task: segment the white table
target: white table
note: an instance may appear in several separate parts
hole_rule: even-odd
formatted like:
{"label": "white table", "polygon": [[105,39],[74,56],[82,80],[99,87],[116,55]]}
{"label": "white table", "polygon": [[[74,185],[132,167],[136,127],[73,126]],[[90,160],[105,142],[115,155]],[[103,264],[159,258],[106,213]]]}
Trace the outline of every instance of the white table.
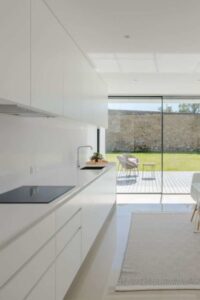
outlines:
{"label": "white table", "polygon": [[[147,163],[143,163],[142,166],[142,179],[155,179],[155,170],[156,164],[153,162],[145,162]],[[148,171],[150,171],[150,175],[151,176],[147,177],[144,175],[146,171],[150,170]]]}

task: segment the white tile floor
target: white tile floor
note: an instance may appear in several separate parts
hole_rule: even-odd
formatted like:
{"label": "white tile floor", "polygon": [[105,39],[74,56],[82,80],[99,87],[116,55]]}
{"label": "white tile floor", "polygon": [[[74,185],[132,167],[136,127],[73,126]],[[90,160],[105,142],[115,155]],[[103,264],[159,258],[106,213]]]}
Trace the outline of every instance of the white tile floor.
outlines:
{"label": "white tile floor", "polygon": [[[131,292],[115,293],[114,288],[115,284],[119,275],[121,265],[125,249],[129,226],[130,218],[132,212],[163,211],[191,211],[192,207],[192,203],[180,204],[180,201],[175,204],[167,203],[159,204],[158,199],[156,199],[157,195],[155,195],[155,202],[151,205],[152,195],[145,195],[146,203],[141,204],[139,200],[135,203],[130,203],[122,205],[118,204],[112,215],[107,222],[79,273],[65,299],[66,300],[130,300],[170,300],[195,300],[200,299],[200,291],[161,291]],[[176,200],[170,199],[171,202]]]}

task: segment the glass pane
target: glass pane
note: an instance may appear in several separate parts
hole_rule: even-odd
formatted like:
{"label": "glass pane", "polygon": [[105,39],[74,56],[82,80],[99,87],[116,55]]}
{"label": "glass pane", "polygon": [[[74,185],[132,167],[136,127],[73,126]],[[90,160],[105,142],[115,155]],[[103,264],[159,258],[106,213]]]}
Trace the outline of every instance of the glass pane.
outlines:
{"label": "glass pane", "polygon": [[169,99],[164,99],[163,108],[163,148],[164,152],[163,157],[163,193],[178,194],[190,193],[191,183],[193,174],[200,171],[200,99],[190,99],[173,98]]}
{"label": "glass pane", "polygon": [[162,130],[161,126],[162,122],[161,109],[161,98],[149,98],[113,99],[109,104],[109,125],[106,134],[106,142],[107,160],[116,162],[118,170],[117,187],[117,193],[161,193],[161,156],[161,142]]}

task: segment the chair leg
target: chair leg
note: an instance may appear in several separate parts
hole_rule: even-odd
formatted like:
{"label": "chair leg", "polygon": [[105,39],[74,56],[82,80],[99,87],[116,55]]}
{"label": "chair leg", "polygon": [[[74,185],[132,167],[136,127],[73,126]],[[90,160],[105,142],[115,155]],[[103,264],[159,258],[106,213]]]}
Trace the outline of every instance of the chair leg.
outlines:
{"label": "chair leg", "polygon": [[124,175],[123,174],[123,167],[124,166],[120,165],[120,176]]}
{"label": "chair leg", "polygon": [[119,163],[118,170],[118,177],[121,177],[122,169],[122,167]]}
{"label": "chair leg", "polygon": [[197,211],[197,204],[195,204],[192,214],[191,219],[191,223],[193,221],[195,214]]}
{"label": "chair leg", "polygon": [[117,172],[118,176],[119,178],[120,176],[120,165],[118,164]]}
{"label": "chair leg", "polygon": [[195,231],[193,232],[198,233],[199,233],[200,227],[200,211],[197,211],[197,213],[195,225]]}
{"label": "chair leg", "polygon": [[197,229],[198,232],[200,229],[200,215],[198,218]]}

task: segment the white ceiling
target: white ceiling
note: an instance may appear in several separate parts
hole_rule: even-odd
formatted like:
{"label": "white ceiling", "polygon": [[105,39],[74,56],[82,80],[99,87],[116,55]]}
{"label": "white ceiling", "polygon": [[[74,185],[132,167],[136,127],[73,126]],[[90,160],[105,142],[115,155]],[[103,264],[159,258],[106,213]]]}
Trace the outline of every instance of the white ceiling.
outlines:
{"label": "white ceiling", "polygon": [[47,0],[57,12],[64,25],[71,34],[75,40],[89,58],[108,86],[109,95],[172,94],[200,94],[200,0],[82,0]]}

